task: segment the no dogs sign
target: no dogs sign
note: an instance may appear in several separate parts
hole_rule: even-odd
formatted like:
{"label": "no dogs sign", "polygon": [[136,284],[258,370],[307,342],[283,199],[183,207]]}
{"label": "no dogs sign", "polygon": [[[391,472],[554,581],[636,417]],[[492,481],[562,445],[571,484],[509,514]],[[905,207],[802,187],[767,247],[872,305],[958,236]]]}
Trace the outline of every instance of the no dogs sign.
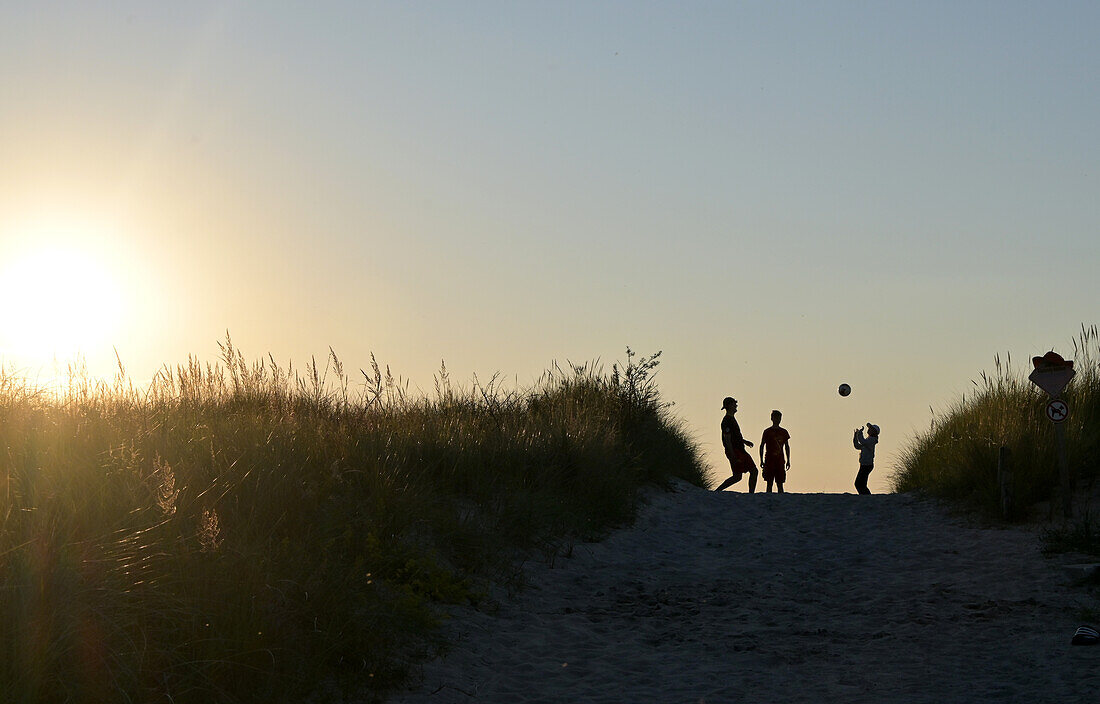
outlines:
{"label": "no dogs sign", "polygon": [[1047,404],[1046,411],[1047,416],[1053,423],[1062,423],[1068,416],[1068,406],[1065,401],[1058,399],[1054,399]]}

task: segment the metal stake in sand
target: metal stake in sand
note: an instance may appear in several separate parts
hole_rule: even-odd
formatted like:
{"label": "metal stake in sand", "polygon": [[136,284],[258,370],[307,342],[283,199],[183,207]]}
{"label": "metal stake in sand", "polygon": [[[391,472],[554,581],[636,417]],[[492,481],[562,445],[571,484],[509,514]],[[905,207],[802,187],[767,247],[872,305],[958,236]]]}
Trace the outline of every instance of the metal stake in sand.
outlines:
{"label": "metal stake in sand", "polygon": [[1064,518],[1072,517],[1072,502],[1074,479],[1069,469],[1066,459],[1064,421],[1068,416],[1068,406],[1059,396],[1075,375],[1073,368],[1073,361],[1067,361],[1055,352],[1051,351],[1042,356],[1033,357],[1034,370],[1029,376],[1029,380],[1053,398],[1048,404],[1046,414],[1054,425],[1057,459],[1062,496]]}
{"label": "metal stake in sand", "polygon": [[1012,489],[1013,485],[1011,459],[1011,450],[1006,446],[1001,446],[999,450],[998,459],[998,482],[1000,490],[1001,508],[1002,518],[1008,520],[1013,512],[1013,496]]}

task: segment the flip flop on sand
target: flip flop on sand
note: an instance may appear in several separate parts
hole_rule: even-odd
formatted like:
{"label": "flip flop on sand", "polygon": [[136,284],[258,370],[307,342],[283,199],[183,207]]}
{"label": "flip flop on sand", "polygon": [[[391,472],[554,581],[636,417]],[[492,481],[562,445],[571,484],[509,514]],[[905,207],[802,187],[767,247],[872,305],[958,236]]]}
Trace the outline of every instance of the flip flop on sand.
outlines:
{"label": "flip flop on sand", "polygon": [[1071,645],[1095,645],[1100,643],[1100,632],[1088,626],[1080,626],[1077,630],[1071,641]]}

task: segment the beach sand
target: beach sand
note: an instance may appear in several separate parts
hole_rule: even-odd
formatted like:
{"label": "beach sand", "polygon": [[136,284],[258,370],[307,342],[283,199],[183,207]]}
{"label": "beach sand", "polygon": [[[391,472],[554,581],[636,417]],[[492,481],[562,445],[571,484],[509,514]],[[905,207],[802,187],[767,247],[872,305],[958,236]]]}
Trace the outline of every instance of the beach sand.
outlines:
{"label": "beach sand", "polygon": [[1070,584],[1056,562],[1043,557],[1035,530],[982,528],[950,514],[935,502],[902,495],[712,493],[680,483],[673,492],[652,492],[634,527],[615,532],[603,542],[577,545],[571,558],[529,568],[530,586],[516,595],[501,598],[496,609],[457,611],[449,627],[458,642],[445,657],[425,665],[418,689],[391,698],[395,704],[471,702],[521,703],[720,702],[1100,702],[1100,648],[1069,645],[1088,595]]}

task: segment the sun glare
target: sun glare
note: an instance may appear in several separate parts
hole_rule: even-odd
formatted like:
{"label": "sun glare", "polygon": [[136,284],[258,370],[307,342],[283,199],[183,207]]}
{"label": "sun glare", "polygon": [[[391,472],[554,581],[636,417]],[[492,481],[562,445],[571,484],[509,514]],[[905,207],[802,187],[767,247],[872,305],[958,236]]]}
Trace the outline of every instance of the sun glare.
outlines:
{"label": "sun glare", "polygon": [[0,351],[8,360],[23,364],[45,364],[53,360],[68,360],[77,355],[93,353],[112,343],[120,329],[124,300],[118,278],[99,251],[80,242],[77,235],[69,233],[70,242],[42,242],[40,237],[28,236],[17,252],[8,252],[0,264]]}

